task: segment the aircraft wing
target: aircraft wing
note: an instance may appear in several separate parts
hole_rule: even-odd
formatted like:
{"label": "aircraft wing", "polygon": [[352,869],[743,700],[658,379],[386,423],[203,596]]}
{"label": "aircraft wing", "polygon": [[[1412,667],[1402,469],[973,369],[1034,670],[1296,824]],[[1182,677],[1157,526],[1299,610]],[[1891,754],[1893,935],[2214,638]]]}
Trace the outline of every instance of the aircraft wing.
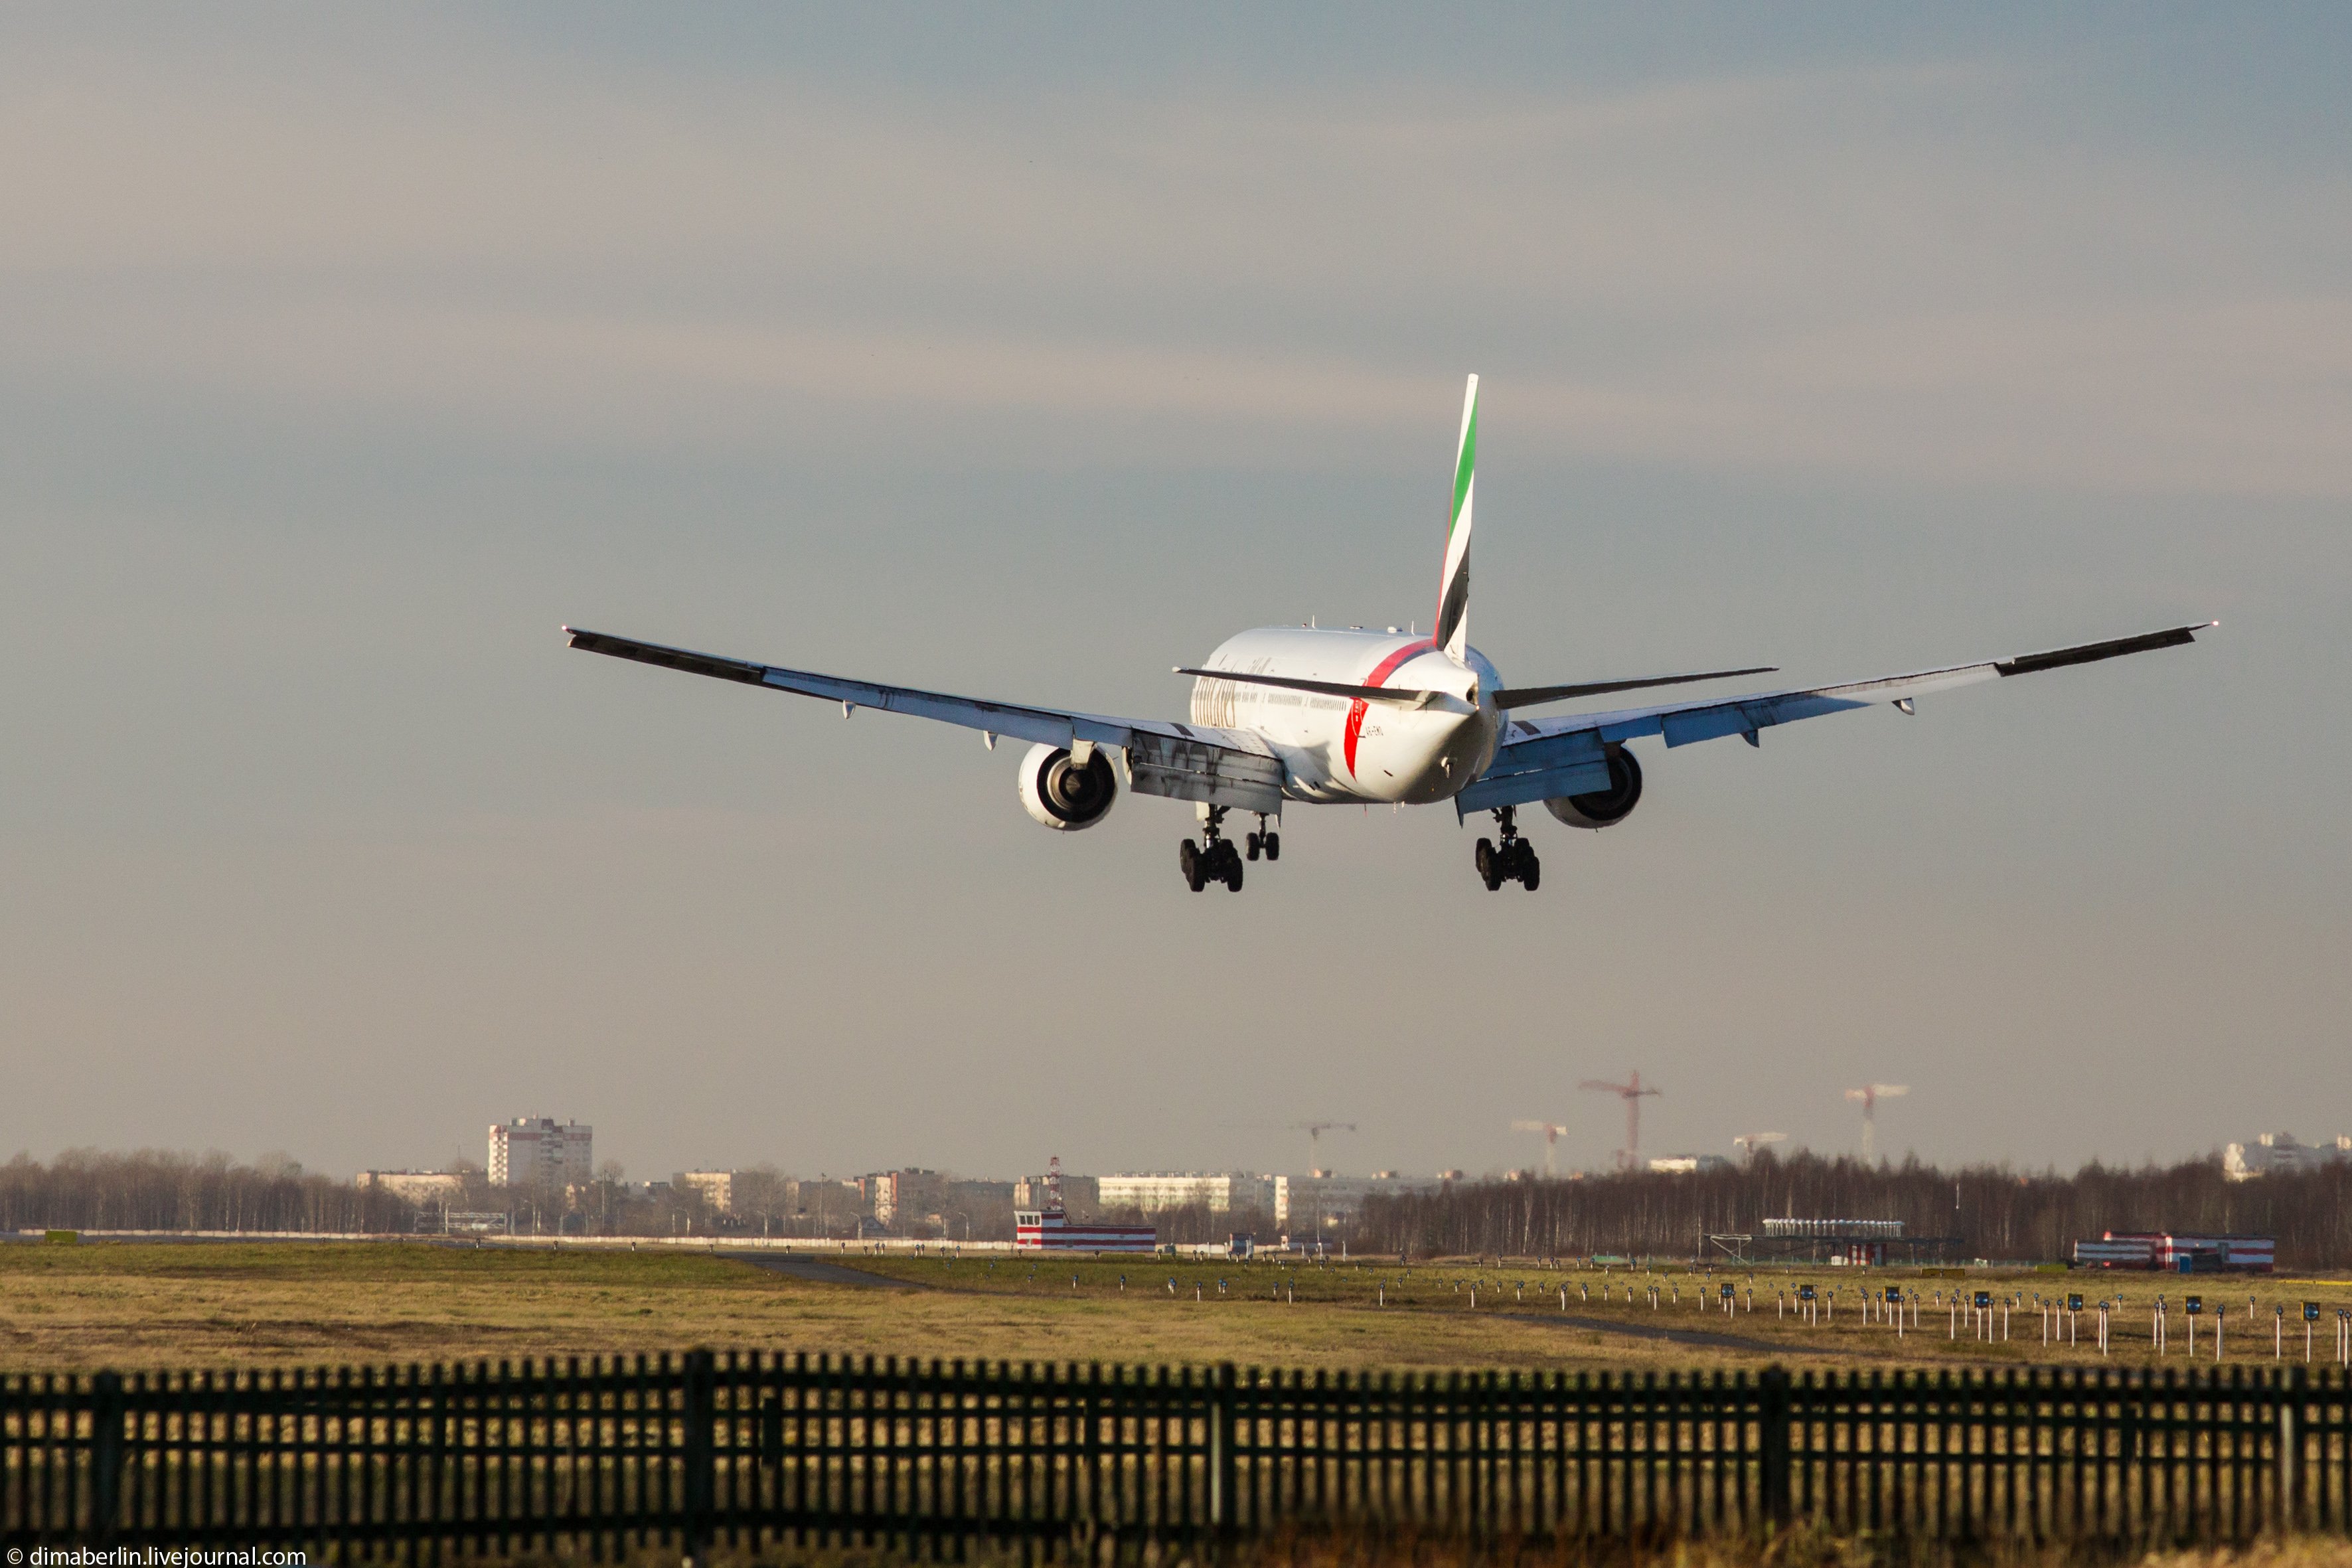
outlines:
{"label": "aircraft wing", "polygon": [[567,627],[570,647],[658,667],[840,702],[846,716],[860,707],[898,712],[1066,749],[1082,742],[1120,750],[1127,759],[1130,787],[1139,793],[1273,814],[1281,811],[1285,767],[1263,739],[1250,732],[1171,721],[1130,720],[987,700],[774,667]]}
{"label": "aircraft wing", "polygon": [[1454,797],[1459,814],[1606,789],[1610,784],[1605,746],[1647,735],[1661,735],[1669,747],[1735,734],[1758,746],[1762,728],[1887,701],[1906,708],[1917,696],[2011,677],[2190,643],[2215,621],[2012,658],[1810,689],[1632,709],[1545,721],[1510,721],[1487,771]]}

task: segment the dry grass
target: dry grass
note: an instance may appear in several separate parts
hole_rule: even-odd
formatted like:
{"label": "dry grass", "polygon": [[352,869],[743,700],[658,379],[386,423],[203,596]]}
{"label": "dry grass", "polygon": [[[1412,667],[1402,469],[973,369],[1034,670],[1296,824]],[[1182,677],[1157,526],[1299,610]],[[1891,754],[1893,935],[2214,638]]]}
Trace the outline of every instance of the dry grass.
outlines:
{"label": "dry grass", "polygon": [[[857,1259],[859,1266],[899,1279],[1025,1300],[1094,1300],[1116,1292],[1118,1279],[1165,1303],[1164,1284],[1175,1277],[1178,1305],[1188,1305],[1195,1285],[1226,1283],[1228,1299],[1261,1299],[1279,1288],[1286,1310],[1310,1316],[1401,1315],[1427,1323],[1538,1324],[1601,1347],[1601,1364],[1912,1365],[2153,1364],[2149,1311],[2159,1294],[2172,1304],[2164,1365],[2186,1365],[2189,1335],[2185,1298],[2203,1298],[2195,1336],[2198,1364],[2212,1365],[2214,1312],[2229,1310],[2223,1347],[2230,1364],[2273,1365],[2275,1342],[2285,1358],[2301,1362],[2305,1345],[2298,1303],[2307,1297],[2324,1303],[2313,1353],[2324,1364],[2333,1353],[2336,1308],[2352,1306],[2346,1281],[1971,1270],[1962,1279],[1910,1270],[1601,1271],[1523,1262],[1440,1259],[1402,1267],[1391,1262],[1170,1263],[1149,1259],[1077,1263],[900,1257]],[[2035,1295],[2061,1303],[2069,1293],[2123,1298],[2111,1320],[2112,1347],[2104,1358],[2097,1348],[2095,1313],[2079,1314],[2076,1343],[2065,1343],[2062,1318],[2051,1314],[2053,1342],[2044,1343]],[[1989,1340],[1975,1337],[1968,1310],[1954,1315],[1934,1300],[1937,1292],[1972,1301],[1978,1291],[2021,1299]],[[1860,1297],[1895,1284],[1927,1299],[1899,1334],[1879,1308],[1864,1312]],[[1794,1292],[1809,1283],[1818,1293],[1811,1322],[1794,1309]],[[1724,1312],[1719,1289],[1732,1283],[1738,1310]],[[2274,1342],[2274,1307],[2286,1306],[2285,1332]],[[1665,1331],[1684,1342],[1666,1345],[1634,1336]],[[1775,1308],[1781,1294],[1792,1298],[1785,1316]]]}
{"label": "dry grass", "polygon": [[803,1283],[734,1259],[674,1252],[509,1251],[397,1244],[118,1245],[0,1247],[0,1368],[11,1371],[464,1360],[626,1353],[707,1345],[966,1359],[1167,1363],[1215,1362],[1333,1367],[1606,1366],[1668,1363],[1685,1352],[1519,1319],[1311,1307],[1207,1294],[1204,1303],[1109,1288],[1057,1296],[968,1288],[962,1280],[916,1289],[867,1289]]}
{"label": "dry grass", "polygon": [[[671,1251],[527,1250],[384,1244],[0,1246],[0,1368],[8,1371],[487,1359],[624,1353],[706,1345],[964,1359],[1161,1363],[1220,1362],[1302,1367],[1656,1369],[1780,1362],[1790,1366],[2096,1360],[2092,1349],[2044,1351],[2032,1313],[2013,1316],[2007,1343],[1947,1340],[1939,1313],[1903,1339],[1855,1313],[1850,1275],[1835,1319],[1809,1326],[1772,1315],[1770,1291],[1791,1281],[1760,1276],[1759,1310],[1697,1312],[1691,1291],[1659,1310],[1624,1300],[1625,1277],[1455,1263],[1330,1267],[1133,1259],[1086,1263],[900,1258],[848,1260],[920,1289],[867,1289],[801,1282],[732,1258]],[[1921,1287],[2060,1291],[2084,1287],[2081,1277],[1935,1281],[1886,1274]],[[2268,1321],[2258,1336],[2232,1327],[2231,1360],[2271,1363]],[[1662,1329],[1726,1337],[1729,1343],[1671,1343],[1624,1331]],[[2319,1289],[2342,1299],[2344,1285],[2293,1286],[2257,1284],[2263,1302]],[[2146,1363],[2144,1343],[2120,1346],[2117,1364]],[[2095,1280],[2151,1297],[2156,1282]],[[2323,1358],[2332,1342],[2332,1312],[2318,1339]],[[1571,1321],[1561,1321],[1558,1289],[1566,1283]],[[2172,1365],[2184,1360],[2177,1317]],[[2146,1318],[2119,1319],[2145,1338]],[[2233,1285],[2240,1319],[2247,1292]]]}

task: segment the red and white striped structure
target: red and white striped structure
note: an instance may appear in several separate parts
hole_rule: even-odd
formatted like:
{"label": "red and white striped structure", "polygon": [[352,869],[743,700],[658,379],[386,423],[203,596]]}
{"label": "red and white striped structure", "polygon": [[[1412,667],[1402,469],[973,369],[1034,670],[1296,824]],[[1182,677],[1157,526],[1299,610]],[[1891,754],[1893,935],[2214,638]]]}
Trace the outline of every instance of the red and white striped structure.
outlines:
{"label": "red and white striped structure", "polygon": [[1058,1155],[1049,1161],[1045,1205],[1037,1210],[1016,1210],[1015,1251],[1153,1253],[1157,1247],[1157,1228],[1150,1226],[1074,1225],[1067,1220],[1061,1194]]}
{"label": "red and white striped structure", "polygon": [[2221,1271],[2267,1273],[2274,1272],[2275,1238],[2267,1237],[2157,1233],[2107,1233],[2098,1241],[2078,1240],[2074,1245],[2074,1263],[2082,1267],[2145,1269],[2170,1272],[2208,1268]]}
{"label": "red and white striped structure", "polygon": [[2178,1270],[2185,1260],[2216,1258],[2218,1268],[2226,1271],[2271,1273],[2274,1271],[2275,1237],[2228,1235],[2192,1236],[2167,1234],[2158,1238],[2157,1267],[2160,1269]]}

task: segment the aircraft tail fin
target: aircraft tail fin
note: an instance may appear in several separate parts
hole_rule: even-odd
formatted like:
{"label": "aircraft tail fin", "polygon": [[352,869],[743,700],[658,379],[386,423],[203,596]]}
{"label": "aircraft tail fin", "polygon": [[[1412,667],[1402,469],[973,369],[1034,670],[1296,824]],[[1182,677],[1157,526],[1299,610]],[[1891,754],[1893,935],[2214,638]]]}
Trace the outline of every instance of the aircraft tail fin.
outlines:
{"label": "aircraft tail fin", "polygon": [[1468,377],[1454,472],[1439,603],[1433,640],[1457,661],[1467,658],[1467,605],[1470,582],[1468,554],[1472,527],[1475,479],[1478,377],[1474,374]]}

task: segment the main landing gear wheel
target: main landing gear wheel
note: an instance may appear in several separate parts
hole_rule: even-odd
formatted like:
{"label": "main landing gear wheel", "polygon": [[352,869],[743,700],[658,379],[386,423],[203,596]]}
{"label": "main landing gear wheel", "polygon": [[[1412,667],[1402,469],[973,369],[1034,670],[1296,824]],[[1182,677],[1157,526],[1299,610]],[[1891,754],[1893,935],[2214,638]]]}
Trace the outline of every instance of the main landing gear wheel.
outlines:
{"label": "main landing gear wheel", "polygon": [[[1223,838],[1220,832],[1224,808],[1213,808],[1204,823],[1202,842],[1186,839],[1180,843],[1180,867],[1191,890],[1199,892],[1211,881],[1223,881],[1230,891],[1240,892],[1244,880],[1243,854],[1232,841]],[[1262,846],[1261,834],[1250,834],[1252,858],[1255,858]]]}
{"label": "main landing gear wheel", "polygon": [[1499,846],[1485,837],[1478,839],[1473,858],[1476,871],[1489,891],[1496,891],[1506,880],[1517,880],[1530,893],[1538,889],[1540,879],[1540,864],[1530,842],[1516,835],[1514,808],[1505,807],[1495,812],[1503,836]]}

